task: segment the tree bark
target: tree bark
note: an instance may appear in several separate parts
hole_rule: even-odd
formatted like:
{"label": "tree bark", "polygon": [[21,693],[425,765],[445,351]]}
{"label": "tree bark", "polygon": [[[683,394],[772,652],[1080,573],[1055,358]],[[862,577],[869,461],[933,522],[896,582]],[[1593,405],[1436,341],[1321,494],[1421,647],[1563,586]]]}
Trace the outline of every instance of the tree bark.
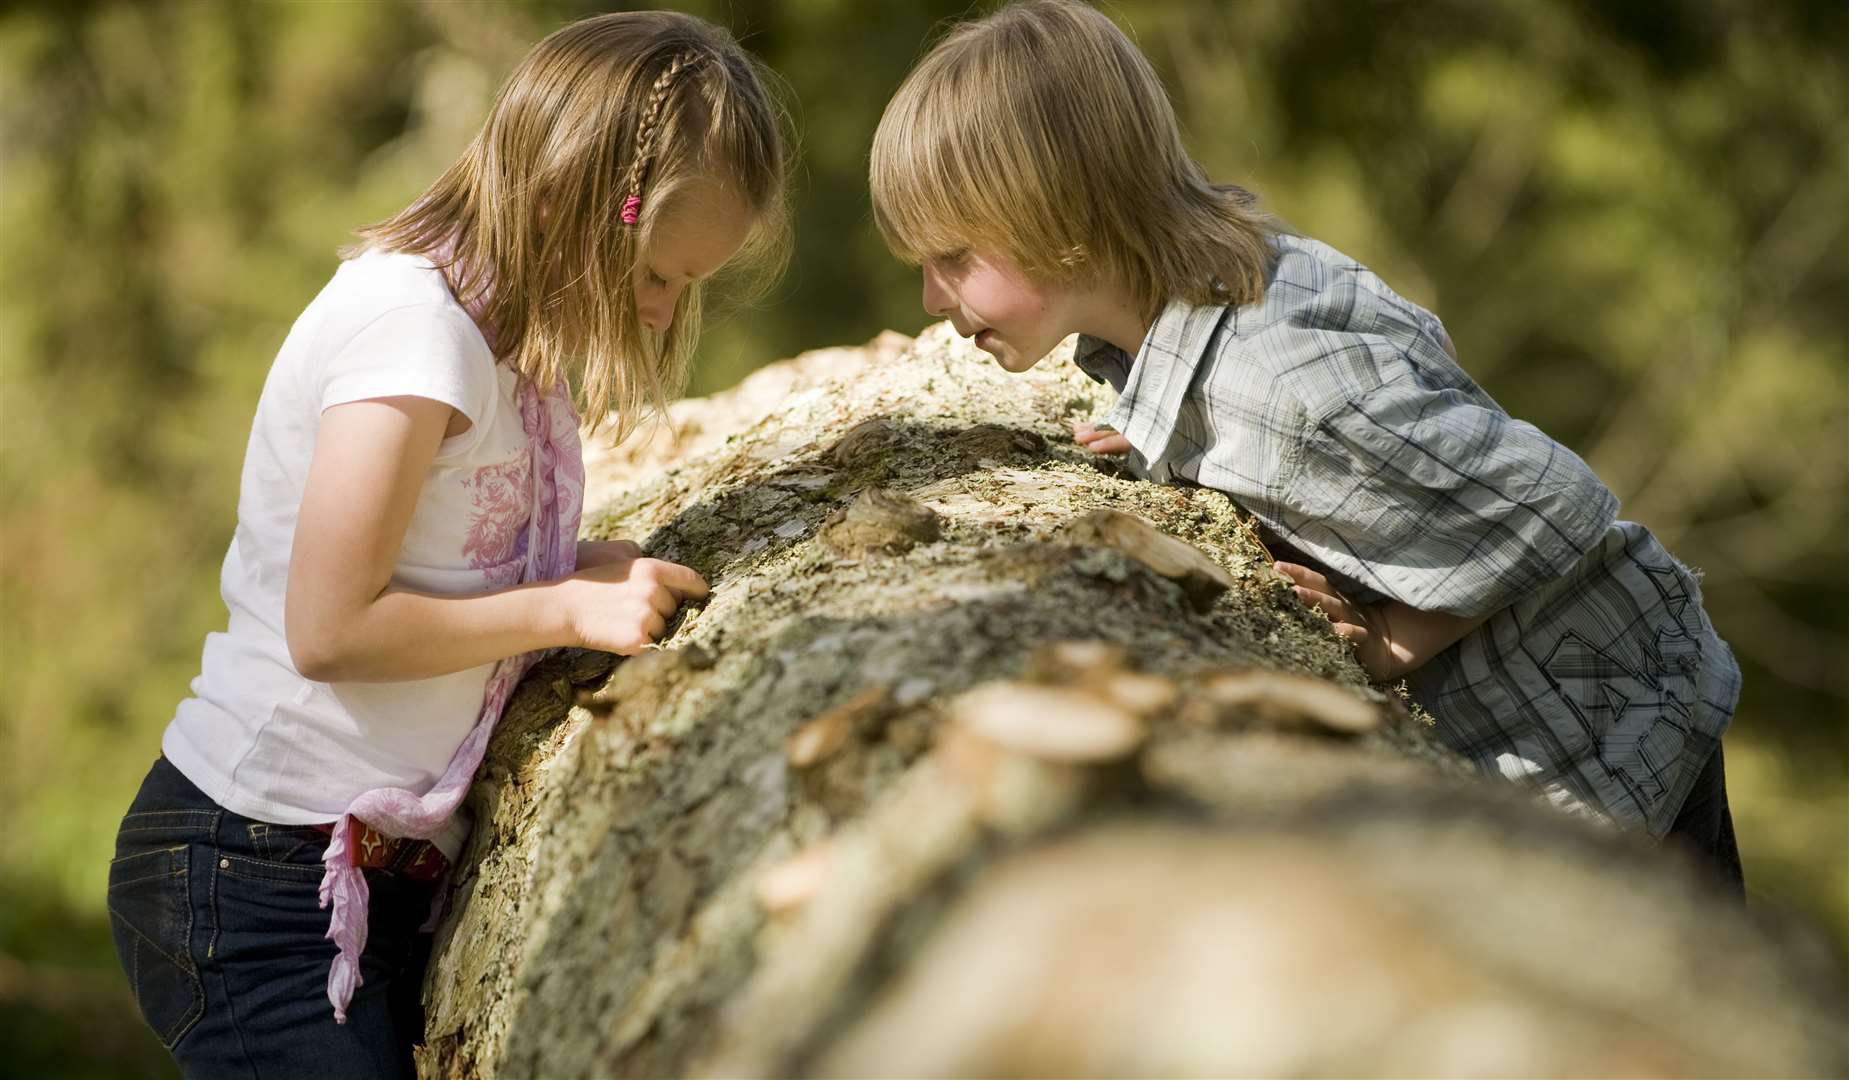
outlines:
{"label": "tree bark", "polygon": [[1839,1073],[1849,1068],[1839,981],[1824,952],[1719,899],[1677,856],[1539,806],[1511,787],[1481,780],[1435,739],[1430,718],[1368,683],[1343,642],[1276,577],[1253,527],[1221,493],[1140,482],[1071,443],[1067,423],[1099,415],[1111,396],[1057,354],[1026,375],[1008,375],[942,327],[775,364],[725,394],[675,405],[676,429],[592,456],[591,535],[636,537],[651,555],[693,565],[713,586],[709,600],[679,617],[658,649],[626,661],[575,651],[541,664],[512,701],[468,801],[477,826],[455,873],[427,984],[426,1076],[1318,1074]]}

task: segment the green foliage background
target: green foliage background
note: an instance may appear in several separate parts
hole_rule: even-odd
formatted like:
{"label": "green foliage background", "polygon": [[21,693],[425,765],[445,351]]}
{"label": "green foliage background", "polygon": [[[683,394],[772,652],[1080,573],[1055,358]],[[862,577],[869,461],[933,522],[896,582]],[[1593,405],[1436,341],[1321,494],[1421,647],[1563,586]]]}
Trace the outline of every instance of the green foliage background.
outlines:
{"label": "green foliage background", "polygon": [[[1293,225],[1358,257],[1446,319],[1468,368],[1510,409],[1575,448],[1684,560],[1705,569],[1709,610],[1747,669],[1746,694],[1726,746],[1732,791],[1754,902],[1808,919],[1849,944],[1849,550],[1849,379],[1841,312],[1849,291],[1849,142],[1843,125],[1849,17],[1835,0],[1246,1],[1113,5],[1169,82],[1195,153],[1217,178],[1250,186]],[[0,777],[0,1033],[27,1072],[165,1075],[170,1067],[136,1019],[110,946],[102,893],[114,829],[196,667],[202,635],[224,624],[215,576],[234,524],[237,472],[258,390],[289,324],[330,275],[351,227],[392,213],[439,173],[472,135],[498,82],[538,36],[598,6],[581,3],[197,3],[45,3],[0,14]],[[757,365],[804,349],[924,326],[916,278],[884,254],[866,209],[865,153],[882,105],[941,19],[966,12],[965,4],[736,0],[675,5],[727,25],[784,75],[804,142],[794,268],[770,300],[710,328],[693,392],[726,387]]]}

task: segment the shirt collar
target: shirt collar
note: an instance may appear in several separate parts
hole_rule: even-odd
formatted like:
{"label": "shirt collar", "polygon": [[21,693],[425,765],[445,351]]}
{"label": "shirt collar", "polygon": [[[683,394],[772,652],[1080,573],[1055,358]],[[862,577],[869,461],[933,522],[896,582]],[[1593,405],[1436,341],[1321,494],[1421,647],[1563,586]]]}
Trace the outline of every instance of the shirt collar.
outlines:
{"label": "shirt collar", "polygon": [[1081,335],[1073,356],[1080,369],[1100,381],[1109,381],[1121,394],[1104,421],[1124,435],[1134,449],[1132,464],[1158,481],[1170,480],[1172,471],[1166,456],[1187,390],[1223,319],[1231,309],[1221,306],[1195,306],[1176,299],[1165,306],[1147,334],[1133,363],[1123,350],[1103,340]]}
{"label": "shirt collar", "polygon": [[1097,382],[1108,382],[1120,392],[1127,378],[1131,365],[1130,358],[1118,347],[1103,339],[1081,334],[1076,341],[1073,358],[1080,370]]}

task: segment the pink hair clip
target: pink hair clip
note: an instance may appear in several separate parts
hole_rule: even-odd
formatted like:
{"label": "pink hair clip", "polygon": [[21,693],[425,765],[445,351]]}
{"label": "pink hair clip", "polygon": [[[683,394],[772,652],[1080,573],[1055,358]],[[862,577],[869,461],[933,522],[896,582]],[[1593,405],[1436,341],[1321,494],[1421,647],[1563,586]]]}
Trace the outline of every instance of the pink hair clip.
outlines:
{"label": "pink hair clip", "polygon": [[626,198],[621,211],[621,221],[627,225],[634,225],[638,223],[641,200],[639,196],[633,195]]}

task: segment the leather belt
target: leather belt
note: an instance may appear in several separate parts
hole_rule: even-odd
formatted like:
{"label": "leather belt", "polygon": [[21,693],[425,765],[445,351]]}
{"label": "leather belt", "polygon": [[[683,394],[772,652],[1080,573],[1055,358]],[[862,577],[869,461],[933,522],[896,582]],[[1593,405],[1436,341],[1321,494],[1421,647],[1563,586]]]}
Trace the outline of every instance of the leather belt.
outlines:
{"label": "leather belt", "polygon": [[[350,818],[348,845],[354,867],[379,869],[411,880],[433,882],[442,878],[450,864],[439,848],[428,840],[387,836],[357,818]],[[335,823],[319,823],[312,827],[332,836]]]}

